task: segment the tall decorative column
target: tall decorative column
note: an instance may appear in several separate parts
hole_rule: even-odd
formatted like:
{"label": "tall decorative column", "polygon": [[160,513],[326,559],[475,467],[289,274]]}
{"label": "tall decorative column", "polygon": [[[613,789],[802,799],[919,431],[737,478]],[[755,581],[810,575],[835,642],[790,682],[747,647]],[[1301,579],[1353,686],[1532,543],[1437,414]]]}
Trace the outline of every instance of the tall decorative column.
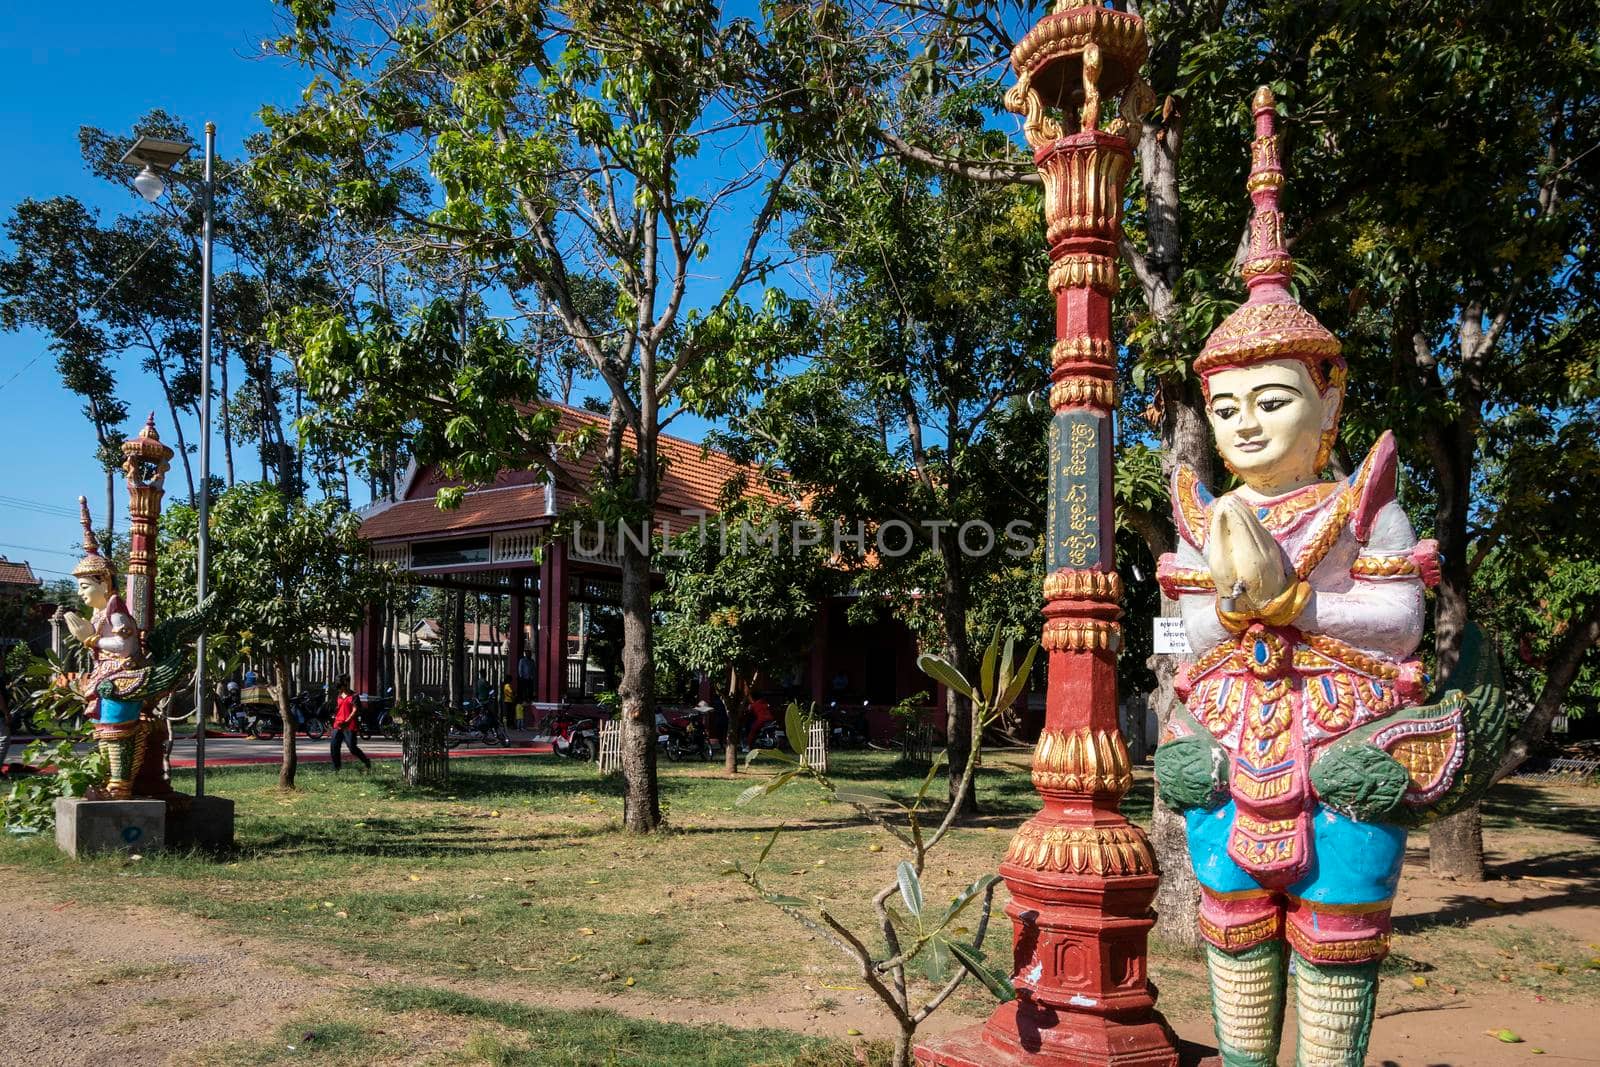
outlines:
{"label": "tall decorative column", "polygon": [[159,440],[152,412],[145,425],[135,437],[125,440],[121,447],[129,499],[130,533],[129,556],[126,580],[126,600],[142,634],[148,634],[155,616],[155,584],[158,526],[164,490],[164,478],[174,454],[173,450]]}
{"label": "tall decorative column", "polygon": [[[138,434],[121,444],[130,522],[129,556],[124,596],[140,633],[140,639],[146,652],[150,652],[150,633],[155,621],[155,592],[159,519],[164,493],[164,479],[175,452],[159,440],[152,413]],[[154,701],[148,701],[140,716],[144,722],[142,750],[149,758],[140,758],[133,783],[134,796],[170,800],[175,798],[162,756],[170,739],[171,726]]]}
{"label": "tall decorative column", "polygon": [[[1032,779],[1043,806],[1014,836],[1000,870],[1012,898],[1006,910],[1014,924],[1014,1001],[1001,1005],[985,1024],[918,1048],[918,1062],[949,1067],[1025,1064],[1074,1065],[1176,1065],[1175,1039],[1154,1007],[1155,994],[1147,978],[1147,937],[1157,880],[1156,862],[1145,833],[1121,816],[1118,805],[1132,784],[1131,765],[1118,720],[1115,661],[1122,644],[1119,577],[1114,567],[1111,416],[1115,402],[1115,350],[1111,335],[1111,301],[1116,290],[1123,195],[1141,116],[1154,102],[1138,72],[1149,50],[1141,18],[1123,12],[1086,6],[1058,10],[1042,19],[1011,53],[1018,80],[1006,96],[1007,108],[1019,114],[1043,182],[1058,337],[1052,352],[1049,504],[1043,642],[1049,656],[1046,723],[1034,753]],[[1120,98],[1120,114],[1102,127],[1101,116]]]}

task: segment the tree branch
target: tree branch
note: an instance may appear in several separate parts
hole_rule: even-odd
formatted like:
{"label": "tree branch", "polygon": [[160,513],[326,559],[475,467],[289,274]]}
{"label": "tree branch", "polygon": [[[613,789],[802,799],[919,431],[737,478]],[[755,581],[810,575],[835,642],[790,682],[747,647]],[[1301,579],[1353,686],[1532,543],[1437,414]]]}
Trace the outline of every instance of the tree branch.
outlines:
{"label": "tree branch", "polygon": [[1501,780],[1526,761],[1534,746],[1543,739],[1551,722],[1563,706],[1566,695],[1577,676],[1589,651],[1600,644],[1600,598],[1590,602],[1586,610],[1579,618],[1572,621],[1550,660],[1545,683],[1533,708],[1518,730],[1495,774],[1495,781]]}
{"label": "tree branch", "polygon": [[981,164],[943,155],[907,142],[887,130],[875,127],[871,132],[894,153],[904,159],[925,165],[937,170],[975,181],[994,184],[1019,184],[1042,185],[1042,176],[1030,165],[999,161]]}

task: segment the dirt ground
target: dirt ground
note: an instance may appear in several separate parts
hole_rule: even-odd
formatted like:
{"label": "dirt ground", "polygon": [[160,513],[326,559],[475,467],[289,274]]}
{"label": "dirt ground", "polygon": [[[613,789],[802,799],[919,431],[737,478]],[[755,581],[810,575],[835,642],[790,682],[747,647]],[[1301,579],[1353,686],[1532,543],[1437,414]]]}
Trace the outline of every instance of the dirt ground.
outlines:
{"label": "dirt ground", "polygon": [[[338,1003],[365,985],[393,981],[442,986],[483,996],[504,997],[504,991],[473,980],[431,981],[328,953],[286,949],[282,944],[231,934],[209,923],[136,906],[108,909],[51,899],[16,872],[0,869],[0,900],[7,901],[0,950],[9,962],[0,973],[5,1062],[35,1065],[116,1063],[125,1067],[186,1062],[192,1052],[230,1041],[264,1035],[289,1019]],[[1404,954],[1431,931],[1470,917],[1475,935],[1470,946],[1423,974],[1421,987],[1403,975],[1385,974],[1386,993],[1372,1041],[1369,1063],[1410,1067],[1488,1067],[1518,1063],[1600,1063],[1600,1013],[1569,999],[1532,991],[1510,979],[1471,991],[1451,984],[1450,968],[1527,970],[1528,961],[1484,946],[1514,942],[1522,931],[1570,939],[1592,954],[1600,931],[1591,878],[1534,874],[1467,888],[1435,881],[1413,867],[1399,902],[1398,952]],[[820,1012],[764,1003],[741,1004],[739,1010],[681,1000],[630,1001],[548,991],[538,998],[543,1006],[602,1007],[667,1022],[727,1022],[781,1027],[843,1039],[851,1029],[886,1037],[881,1017],[865,999],[846,990],[835,993],[836,1009]],[[1203,1043],[1211,1038],[1208,1019],[1192,1014],[1171,1019],[1180,1036]],[[1511,1027],[1524,1042],[1504,1045],[1483,1031]],[[951,1015],[930,1021],[931,1033],[968,1022]]]}

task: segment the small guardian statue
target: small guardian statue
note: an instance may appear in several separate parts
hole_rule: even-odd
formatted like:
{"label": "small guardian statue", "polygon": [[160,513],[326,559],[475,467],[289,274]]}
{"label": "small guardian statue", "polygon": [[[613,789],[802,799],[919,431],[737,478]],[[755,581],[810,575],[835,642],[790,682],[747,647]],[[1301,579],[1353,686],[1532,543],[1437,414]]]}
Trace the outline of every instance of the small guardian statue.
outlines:
{"label": "small guardian statue", "polygon": [[1297,998],[1297,1063],[1303,1067],[1361,1067],[1371,1029],[1379,963],[1388,951],[1390,913],[1406,845],[1406,828],[1473,803],[1487,787],[1507,741],[1509,724],[1496,663],[1477,630],[1469,630],[1455,675],[1427,705],[1429,678],[1416,654],[1424,628],[1424,588],[1438,581],[1436,544],[1418,540],[1397,498],[1397,447],[1386,431],[1349,478],[1324,479],[1345,393],[1346,367],[1339,341],[1294,299],[1279,198],[1283,184],[1271,91],[1263,87],[1254,97],[1255,135],[1248,189],[1254,206],[1248,255],[1241,269],[1250,295],[1210,336],[1195,362],[1218,450],[1243,485],[1215,499],[1191,469],[1176,470],[1171,491],[1179,547],[1158,565],[1159,583],[1179,604],[1194,658],[1177,679],[1185,707],[1174,715],[1155,762],[1160,797],[1186,819],[1189,851],[1202,894],[1200,921],[1207,952],[1217,1038],[1225,1067],[1272,1067],[1276,1064],[1290,973]]}
{"label": "small guardian statue", "polygon": [[100,553],[85,497],[79,498],[85,555],[73,570],[79,594],[92,611],[90,620],[69,611],[64,620],[72,636],[89,651],[92,667],[79,681],[79,691],[85,698],[97,745],[108,761],[109,779],[105,785],[91,790],[91,799],[127,799],[133,797],[133,782],[144,749],[145,725],[141,716],[146,675],[144,651],[138,626],[121,594],[117,592],[115,564]]}

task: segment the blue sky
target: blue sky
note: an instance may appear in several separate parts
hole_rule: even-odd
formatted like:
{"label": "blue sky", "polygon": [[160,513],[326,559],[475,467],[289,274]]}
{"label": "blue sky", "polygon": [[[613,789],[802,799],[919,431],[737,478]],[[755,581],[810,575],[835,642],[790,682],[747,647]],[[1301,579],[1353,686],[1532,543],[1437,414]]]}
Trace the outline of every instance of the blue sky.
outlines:
{"label": "blue sky", "polygon": [[[13,5],[0,29],[0,90],[8,104],[0,114],[0,133],[9,159],[0,186],[0,212],[7,216],[21,199],[76,195],[105,217],[147,209],[133,196],[87,174],[78,153],[77,129],[84,124],[122,132],[152,108],[163,108],[198,131],[206,120],[217,122],[219,156],[237,155],[244,137],[261,129],[255,115],[262,104],[293,105],[306,74],[277,58],[257,59],[261,40],[274,36],[279,10],[267,0],[172,0],[159,6],[89,0],[79,3]],[[45,579],[63,576],[75,562],[79,537],[74,501],[81,492],[99,512],[105,478],[93,460],[94,436],[77,399],[61,386],[43,336],[27,331],[0,335],[0,417],[11,445],[9,460],[0,465],[0,556],[29,560]],[[138,370],[136,355],[117,366],[120,396],[129,403],[129,433],[153,410],[164,440],[174,441],[158,385]],[[687,416],[672,423],[673,433],[698,438],[705,425]],[[249,447],[235,451],[241,479],[257,474]],[[213,471],[221,470],[221,443],[213,439]],[[118,529],[126,529],[119,501]]]}
{"label": "blue sky", "polygon": [[[21,199],[73,194],[109,216],[137,209],[138,201],[91,177],[81,165],[76,138],[80,124],[125,131],[146,111],[160,106],[198,129],[208,118],[218,124],[218,153],[237,153],[244,137],[260,128],[253,115],[263,102],[292,103],[301,83],[300,73],[277,62],[250,59],[274,27],[275,8],[263,0],[212,2],[173,0],[153,5],[83,0],[71,3],[12,3],[0,27],[0,138],[8,158],[0,184],[0,211],[7,215]],[[71,569],[79,536],[73,512],[78,494],[103,499],[104,479],[93,460],[94,437],[76,399],[62,387],[42,337],[25,332],[0,335],[0,420],[9,443],[7,460],[0,467],[0,555],[29,560],[46,579]],[[172,438],[156,383],[142,379],[131,356],[118,375],[122,396],[130,403],[130,432],[154,409],[164,438]]]}

